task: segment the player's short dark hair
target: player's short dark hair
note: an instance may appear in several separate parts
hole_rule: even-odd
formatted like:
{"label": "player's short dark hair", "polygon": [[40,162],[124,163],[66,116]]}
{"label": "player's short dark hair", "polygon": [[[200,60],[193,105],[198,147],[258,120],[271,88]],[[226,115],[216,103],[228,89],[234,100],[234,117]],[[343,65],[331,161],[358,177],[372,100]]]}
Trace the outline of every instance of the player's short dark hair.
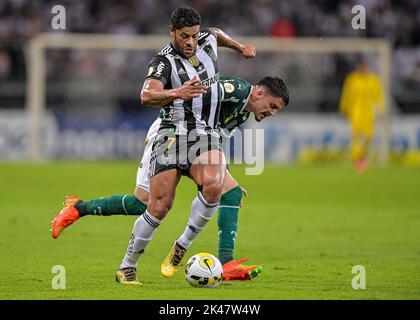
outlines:
{"label": "player's short dark hair", "polygon": [[194,9],[190,7],[188,7],[182,6],[184,7],[179,7],[172,12],[170,18],[170,24],[173,28],[174,30],[178,30],[185,27],[191,27],[202,24],[201,23],[201,19],[200,15],[197,10]]}
{"label": "player's short dark hair", "polygon": [[284,103],[286,107],[287,106],[289,102],[289,91],[287,86],[285,82],[281,79],[277,77],[265,77],[257,83],[257,85],[266,87],[269,91],[269,92],[271,96],[283,98],[282,99]]}

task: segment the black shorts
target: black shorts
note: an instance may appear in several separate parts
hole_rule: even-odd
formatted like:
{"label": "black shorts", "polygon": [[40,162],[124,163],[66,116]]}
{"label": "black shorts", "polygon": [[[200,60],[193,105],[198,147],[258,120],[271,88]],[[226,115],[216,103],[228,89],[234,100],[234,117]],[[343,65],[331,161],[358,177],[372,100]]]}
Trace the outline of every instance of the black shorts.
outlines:
{"label": "black shorts", "polygon": [[153,143],[150,164],[150,176],[172,169],[176,169],[181,170],[182,174],[188,176],[191,164],[202,154],[208,151],[215,150],[222,152],[222,149],[219,135],[214,132],[207,134],[197,134],[191,133],[188,135],[176,135],[172,130],[162,129],[158,133]]}

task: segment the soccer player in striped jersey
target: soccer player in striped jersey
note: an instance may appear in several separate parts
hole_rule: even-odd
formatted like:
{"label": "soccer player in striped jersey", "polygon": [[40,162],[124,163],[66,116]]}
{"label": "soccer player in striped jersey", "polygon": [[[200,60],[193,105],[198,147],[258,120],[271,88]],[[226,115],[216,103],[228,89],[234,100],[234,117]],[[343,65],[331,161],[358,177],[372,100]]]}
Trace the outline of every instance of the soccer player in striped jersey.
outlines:
{"label": "soccer player in striped jersey", "polygon": [[[188,175],[199,187],[198,194],[192,202],[188,224],[180,237],[175,240],[167,256],[161,264],[161,274],[167,277],[173,277],[179,269],[182,260],[193,241],[212,218],[219,204],[226,172],[226,161],[221,148],[219,136],[216,130],[220,100],[217,46],[231,47],[247,59],[255,56],[255,46],[242,44],[229,37],[219,29],[211,28],[200,29],[201,17],[195,9],[182,7],[175,10],[171,15],[168,29],[171,40],[170,47],[156,56],[152,61],[140,95],[142,103],[147,106],[162,108],[165,114],[156,137],[153,142],[150,164],[150,190],[147,208],[137,223],[137,236],[133,241],[133,251],[141,255],[153,237],[159,225],[172,207],[177,185],[182,175]],[[116,276],[124,280],[126,273],[133,274],[133,267],[119,269]]]}
{"label": "soccer player in striped jersey", "polygon": [[[230,138],[238,127],[249,119],[250,114],[253,113],[256,120],[261,122],[265,117],[273,116],[289,102],[289,96],[287,87],[281,79],[273,77],[266,77],[253,86],[249,82],[235,77],[223,76],[220,80],[221,95],[222,103],[218,123],[225,141]],[[57,238],[63,229],[85,215],[99,215],[106,216],[118,214],[129,215],[142,215],[146,210],[150,188],[150,180],[149,175],[152,141],[156,136],[164,115],[162,111],[159,117],[151,126],[146,137],[144,153],[137,174],[136,188],[133,195],[119,195],[82,202],[78,197],[71,196],[65,201],[63,210],[57,216],[53,225],[53,237]],[[242,201],[243,190],[229,172],[227,171],[218,212],[219,244],[219,258],[223,265],[223,274],[224,280],[248,280],[259,275],[262,270],[261,266],[245,266],[240,263],[247,259],[234,260],[233,255],[238,225],[238,214]],[[134,251],[134,243],[137,236],[136,221],[126,255],[120,269],[131,270],[137,266],[138,253]],[[119,270],[118,282],[127,283],[137,283],[133,272],[125,274]]]}
{"label": "soccer player in striped jersey", "polygon": [[[222,151],[219,136],[216,130],[220,100],[217,48],[221,46],[228,47],[236,51],[245,58],[253,58],[256,54],[254,45],[239,43],[217,28],[200,29],[201,18],[197,10],[187,7],[179,7],[172,12],[168,29],[170,36],[170,45],[154,57],[150,65],[140,96],[142,104],[163,109],[166,115],[153,142],[150,164],[150,192],[146,211],[140,217],[137,226],[138,236],[133,242],[133,250],[140,256],[144,251],[156,232],[157,228],[170,210],[174,201],[176,187],[182,175],[188,175],[199,187],[199,191],[191,206],[189,224],[181,235],[175,242],[161,265],[161,273],[167,277],[173,276],[179,269],[181,261],[192,242],[213,216],[219,204],[226,172],[226,160]],[[121,278],[135,276],[135,268],[120,268]]]}

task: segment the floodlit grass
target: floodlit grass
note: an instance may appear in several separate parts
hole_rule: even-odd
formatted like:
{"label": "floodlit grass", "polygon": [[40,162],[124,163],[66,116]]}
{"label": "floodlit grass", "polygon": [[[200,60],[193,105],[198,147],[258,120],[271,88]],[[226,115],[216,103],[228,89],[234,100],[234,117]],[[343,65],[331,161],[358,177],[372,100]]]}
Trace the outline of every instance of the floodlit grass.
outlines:
{"label": "floodlit grass", "polygon": [[[232,166],[232,173],[249,193],[240,214],[235,258],[250,257],[249,263],[261,264],[264,269],[262,276],[251,281],[224,282],[216,289],[190,288],[181,270],[174,278],[167,279],[160,275],[160,264],[173,242],[183,231],[188,218],[191,200],[196,196],[196,188],[192,182],[184,177],[178,188],[174,207],[160,227],[139,263],[139,278],[145,283],[139,287],[121,286],[115,282],[114,275],[125,253],[135,216],[119,216],[105,217],[89,216],[81,219],[67,229],[59,239],[53,240],[49,231],[51,218],[61,209],[61,204],[66,194],[75,194],[87,200],[95,197],[132,193],[138,164],[134,162],[103,162],[99,163],[61,162],[42,164],[0,164],[0,299],[420,299],[420,170],[415,168],[390,167],[386,169],[372,168],[362,175],[355,174],[349,166],[267,166],[261,176],[245,176],[243,167]],[[217,255],[217,219],[214,218],[195,241],[187,254],[186,260],[193,254],[204,251]],[[52,267],[60,264],[66,269],[66,290],[52,290]],[[366,290],[353,290],[352,284],[354,265],[363,265],[366,271]]]}

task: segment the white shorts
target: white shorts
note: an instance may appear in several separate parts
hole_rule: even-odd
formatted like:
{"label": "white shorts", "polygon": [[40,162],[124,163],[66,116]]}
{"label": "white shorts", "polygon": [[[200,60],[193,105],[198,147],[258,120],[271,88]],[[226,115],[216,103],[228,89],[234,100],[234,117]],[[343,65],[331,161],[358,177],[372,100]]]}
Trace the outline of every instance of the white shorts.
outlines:
{"label": "white shorts", "polygon": [[146,137],[144,150],[143,155],[138,168],[136,180],[136,186],[139,187],[148,192],[150,192],[150,162],[152,150],[153,142],[156,136],[159,129],[161,123],[161,119],[157,118],[150,127]]}

